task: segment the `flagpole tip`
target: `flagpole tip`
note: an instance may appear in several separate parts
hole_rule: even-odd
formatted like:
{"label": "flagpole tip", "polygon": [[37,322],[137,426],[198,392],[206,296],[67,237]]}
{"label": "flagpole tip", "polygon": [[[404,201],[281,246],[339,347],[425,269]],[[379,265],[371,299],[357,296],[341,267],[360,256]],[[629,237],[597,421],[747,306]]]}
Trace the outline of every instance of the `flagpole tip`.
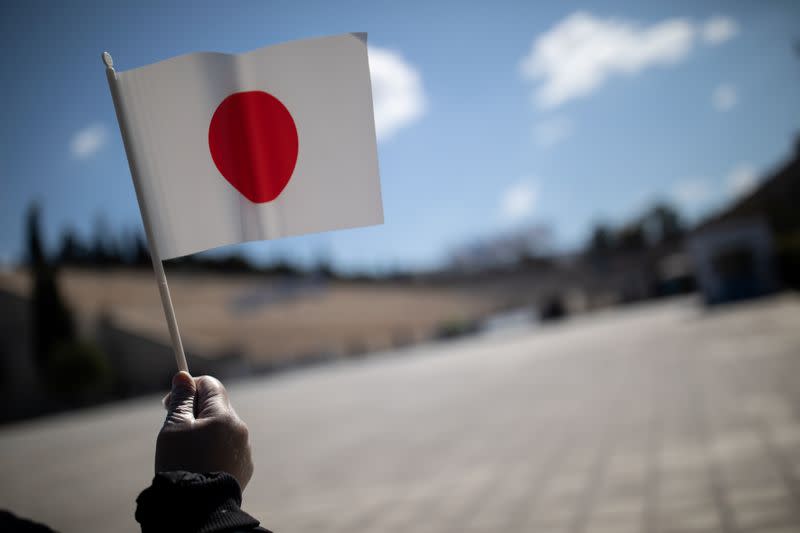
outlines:
{"label": "flagpole tip", "polygon": [[104,51],[101,55],[102,60],[108,69],[113,69],[113,60],[110,54],[106,51]]}

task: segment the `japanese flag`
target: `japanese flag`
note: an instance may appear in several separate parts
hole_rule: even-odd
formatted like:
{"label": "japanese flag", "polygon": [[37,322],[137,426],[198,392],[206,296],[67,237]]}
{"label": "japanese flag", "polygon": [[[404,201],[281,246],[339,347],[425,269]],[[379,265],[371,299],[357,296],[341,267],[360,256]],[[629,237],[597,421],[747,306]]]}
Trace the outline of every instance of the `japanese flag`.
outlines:
{"label": "japanese flag", "polygon": [[159,259],[168,259],[227,244],[382,223],[383,217],[365,33],[336,36],[291,42],[238,55],[194,53],[117,74],[109,67],[109,81],[148,238]]}

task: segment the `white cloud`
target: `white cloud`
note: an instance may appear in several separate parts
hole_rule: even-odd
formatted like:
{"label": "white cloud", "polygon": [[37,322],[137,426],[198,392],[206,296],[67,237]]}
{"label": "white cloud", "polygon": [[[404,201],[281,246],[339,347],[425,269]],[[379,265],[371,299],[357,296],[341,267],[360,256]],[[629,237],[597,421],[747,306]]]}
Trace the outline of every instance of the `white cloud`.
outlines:
{"label": "white cloud", "polygon": [[527,217],[532,214],[538,199],[538,190],[535,184],[530,180],[523,180],[512,185],[505,190],[502,195],[500,208],[502,217],[509,221],[517,221]]}
{"label": "white cloud", "polygon": [[701,178],[686,180],[675,184],[670,191],[672,199],[683,208],[691,211],[695,211],[713,206],[723,202],[737,199],[750,193],[759,184],[759,177],[755,170],[750,164],[742,163],[733,168],[724,178],[721,182],[717,180],[710,180]]}
{"label": "white cloud", "polygon": [[521,69],[524,77],[535,82],[542,82],[535,95],[536,103],[543,108],[554,108],[571,99],[586,95],[605,83],[610,76],[620,74],[633,74],[651,65],[675,63],[687,55],[692,45],[693,28],[691,23],[684,19],[672,19],[645,28],[634,22],[613,18],[601,19],[583,11],[572,14],[535,40],[529,55],[522,62]]}
{"label": "white cloud", "polygon": [[409,125],[422,117],[426,109],[426,102],[420,74],[416,68],[410,64],[397,52],[381,48],[370,46],[368,50],[373,96],[373,101],[377,136],[381,139],[388,139],[399,129]]}
{"label": "white cloud", "polygon": [[552,117],[536,124],[534,128],[534,141],[538,147],[549,148],[568,138],[571,134],[573,129],[572,121],[565,117]]}
{"label": "white cloud", "polygon": [[107,129],[102,123],[94,123],[76,132],[73,136],[70,142],[70,151],[73,157],[80,159],[86,159],[93,155],[105,145],[108,135]]}
{"label": "white cloud", "polygon": [[735,23],[730,19],[718,17],[703,25],[686,18],[672,18],[648,26],[627,19],[598,17],[586,12],[575,12],[535,39],[529,53],[521,62],[520,69],[523,78],[534,83],[534,100],[539,108],[553,109],[571,100],[585,96],[599,88],[614,76],[632,75],[653,66],[675,64],[686,58],[696,42],[697,34],[709,35],[703,39],[715,44],[732,37],[735,32]]}
{"label": "white cloud", "polygon": [[724,83],[717,86],[712,93],[712,104],[715,109],[722,112],[728,111],[734,107],[738,100],[737,92],[734,86],[728,83]]}
{"label": "white cloud", "polygon": [[707,43],[714,45],[722,43],[732,38],[738,34],[738,25],[736,21],[729,17],[717,15],[711,18],[702,26],[701,35],[703,40]]}
{"label": "white cloud", "polygon": [[704,205],[711,199],[712,193],[711,187],[708,180],[699,178],[701,179],[693,179],[680,182],[675,185],[672,190],[672,196],[678,204],[685,208],[691,209],[695,209]]}
{"label": "white cloud", "polygon": [[729,196],[736,198],[746,195],[754,189],[758,183],[758,177],[753,167],[748,164],[740,164],[731,171],[726,178],[725,182]]}

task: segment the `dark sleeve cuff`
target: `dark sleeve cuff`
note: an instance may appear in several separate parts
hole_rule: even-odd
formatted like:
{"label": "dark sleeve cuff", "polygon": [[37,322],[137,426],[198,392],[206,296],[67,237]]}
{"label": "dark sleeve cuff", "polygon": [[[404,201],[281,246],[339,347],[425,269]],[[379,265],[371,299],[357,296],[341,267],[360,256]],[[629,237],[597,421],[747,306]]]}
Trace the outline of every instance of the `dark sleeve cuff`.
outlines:
{"label": "dark sleeve cuff", "polygon": [[168,532],[183,533],[209,533],[254,530],[260,524],[257,520],[240,509],[241,501],[241,490],[235,478],[229,474],[222,472],[200,474],[181,471],[159,472],[154,478],[151,486],[144,490],[137,499],[136,519],[141,525],[142,533]]}

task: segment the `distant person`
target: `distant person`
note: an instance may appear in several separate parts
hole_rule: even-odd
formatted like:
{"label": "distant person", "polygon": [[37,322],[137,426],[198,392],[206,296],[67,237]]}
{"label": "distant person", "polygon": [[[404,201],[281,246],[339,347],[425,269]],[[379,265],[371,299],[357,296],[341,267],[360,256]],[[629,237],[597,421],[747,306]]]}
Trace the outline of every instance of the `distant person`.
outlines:
{"label": "distant person", "polygon": [[241,510],[242,492],[251,478],[253,470],[247,426],[238,416],[231,405],[225,388],[217,379],[207,376],[192,378],[187,372],[179,372],[173,377],[171,393],[163,400],[167,410],[167,417],[157,439],[155,457],[155,476],[151,485],[138,496],[135,516],[144,533],[167,532],[196,532],[211,533],[266,532],[255,518]]}
{"label": "distant person", "polygon": [[[166,419],[158,435],[155,453],[155,476],[151,485],[138,496],[135,517],[144,533],[222,533],[269,532],[259,526],[258,520],[241,510],[242,492],[252,476],[253,468],[247,427],[232,408],[225,387],[215,378],[208,376],[193,378],[186,372],[180,372],[173,377],[171,393],[163,400],[167,411]],[[23,519],[4,511],[0,511],[0,532],[53,533],[48,527]]]}

